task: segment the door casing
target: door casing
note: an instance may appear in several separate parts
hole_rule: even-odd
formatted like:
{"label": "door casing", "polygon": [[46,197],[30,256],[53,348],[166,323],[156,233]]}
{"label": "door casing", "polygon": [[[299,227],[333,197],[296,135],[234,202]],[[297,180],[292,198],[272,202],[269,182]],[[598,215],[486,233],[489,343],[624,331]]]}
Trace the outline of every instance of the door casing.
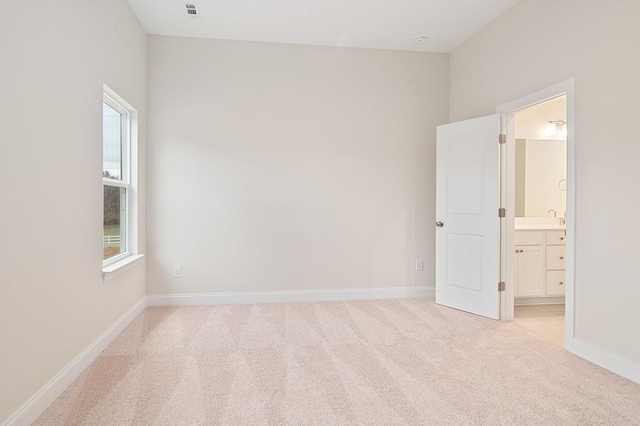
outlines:
{"label": "door casing", "polygon": [[[566,95],[567,125],[567,166],[566,219],[565,274],[565,319],[564,342],[566,350],[572,351],[575,329],[575,230],[576,226],[575,201],[576,180],[575,171],[576,120],[575,113],[575,79],[571,78],[562,82],[523,97],[501,105],[496,108],[496,112],[504,115],[505,119],[502,124],[502,132],[506,134],[506,148],[503,152],[504,157],[501,166],[501,205],[506,207],[506,218],[501,221],[501,245],[508,248],[514,246],[515,222],[515,113],[523,109],[560,96]],[[501,318],[508,321],[514,319],[515,273],[515,262],[513,250],[506,249],[501,254],[502,276],[506,278],[506,286],[501,298]]]}

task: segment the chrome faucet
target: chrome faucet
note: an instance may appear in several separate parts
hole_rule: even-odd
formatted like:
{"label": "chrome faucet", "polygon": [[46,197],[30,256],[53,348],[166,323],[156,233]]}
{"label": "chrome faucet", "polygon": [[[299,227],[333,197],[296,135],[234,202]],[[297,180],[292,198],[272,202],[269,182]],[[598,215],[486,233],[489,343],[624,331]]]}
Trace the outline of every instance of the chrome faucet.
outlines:
{"label": "chrome faucet", "polygon": [[556,210],[552,209],[549,209],[547,213],[549,213],[553,212],[554,216],[554,218],[557,218],[557,214]]}

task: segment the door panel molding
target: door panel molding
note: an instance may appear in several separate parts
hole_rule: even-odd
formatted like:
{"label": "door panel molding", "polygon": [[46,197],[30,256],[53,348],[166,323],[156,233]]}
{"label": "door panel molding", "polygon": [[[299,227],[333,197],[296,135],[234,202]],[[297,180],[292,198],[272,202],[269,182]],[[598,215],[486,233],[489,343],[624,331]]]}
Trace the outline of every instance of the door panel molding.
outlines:
{"label": "door panel molding", "polygon": [[495,319],[500,318],[500,293],[497,287],[501,277],[500,266],[500,221],[498,214],[500,203],[500,145],[499,140],[501,116],[497,114],[437,127],[437,135],[436,234],[436,303]]}

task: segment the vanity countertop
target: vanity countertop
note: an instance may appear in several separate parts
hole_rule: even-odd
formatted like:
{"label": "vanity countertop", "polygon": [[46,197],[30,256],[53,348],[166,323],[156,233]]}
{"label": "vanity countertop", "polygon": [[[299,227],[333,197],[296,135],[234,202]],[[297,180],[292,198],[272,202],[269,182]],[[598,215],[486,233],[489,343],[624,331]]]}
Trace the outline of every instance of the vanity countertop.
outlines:
{"label": "vanity countertop", "polygon": [[546,218],[531,218],[515,217],[515,230],[566,230],[566,225],[562,223],[561,219],[553,218],[554,217]]}
{"label": "vanity countertop", "polygon": [[514,230],[565,230],[567,226],[563,225],[516,225]]}

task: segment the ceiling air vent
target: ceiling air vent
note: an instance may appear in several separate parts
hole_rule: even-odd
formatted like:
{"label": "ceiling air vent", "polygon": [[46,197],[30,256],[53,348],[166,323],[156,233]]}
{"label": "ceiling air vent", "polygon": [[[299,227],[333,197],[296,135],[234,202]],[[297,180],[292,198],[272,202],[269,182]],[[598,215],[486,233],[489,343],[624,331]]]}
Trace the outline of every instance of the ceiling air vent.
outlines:
{"label": "ceiling air vent", "polygon": [[197,4],[193,3],[183,3],[184,6],[186,11],[187,16],[191,18],[195,18],[199,17],[199,13],[198,11]]}

